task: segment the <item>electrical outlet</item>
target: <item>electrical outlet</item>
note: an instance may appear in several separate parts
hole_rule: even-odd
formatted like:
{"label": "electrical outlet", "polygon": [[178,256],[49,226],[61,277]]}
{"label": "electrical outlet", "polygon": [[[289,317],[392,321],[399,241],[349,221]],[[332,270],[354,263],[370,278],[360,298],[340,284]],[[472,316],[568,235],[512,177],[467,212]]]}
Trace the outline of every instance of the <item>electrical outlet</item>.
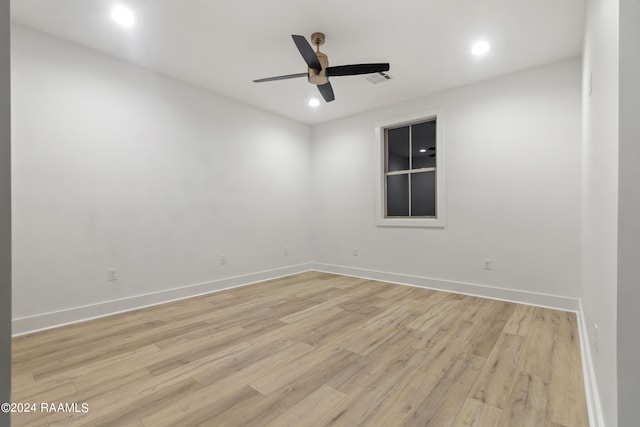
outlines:
{"label": "electrical outlet", "polygon": [[353,256],[359,256],[359,253],[358,248],[353,248]]}
{"label": "electrical outlet", "polygon": [[484,270],[492,270],[492,259],[488,258],[486,258],[482,261],[484,261]]}
{"label": "electrical outlet", "polygon": [[119,280],[118,279],[117,270],[116,268],[108,268],[107,271],[107,281],[111,281],[110,282]]}
{"label": "electrical outlet", "polygon": [[284,256],[288,256],[289,254],[289,249],[288,247],[284,247],[284,252],[283,250]]}
{"label": "electrical outlet", "polygon": [[227,263],[227,256],[224,254],[220,256],[220,265],[226,265]]}

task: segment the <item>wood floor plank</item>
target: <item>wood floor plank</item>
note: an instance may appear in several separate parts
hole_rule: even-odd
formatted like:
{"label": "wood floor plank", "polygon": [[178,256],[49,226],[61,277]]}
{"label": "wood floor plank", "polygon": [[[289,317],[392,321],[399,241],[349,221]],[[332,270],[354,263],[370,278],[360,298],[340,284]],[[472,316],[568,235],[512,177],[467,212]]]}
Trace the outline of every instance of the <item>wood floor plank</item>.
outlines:
{"label": "wood floor plank", "polygon": [[324,384],[314,392],[310,394],[300,402],[283,413],[264,427],[289,427],[310,426],[319,420],[327,413],[334,409],[339,403],[343,401],[346,395]]}
{"label": "wood floor plank", "polygon": [[334,316],[327,319],[327,320],[315,325],[311,328],[306,328],[293,336],[294,338],[311,345],[318,347],[333,342],[337,342],[339,338],[349,330],[355,328],[364,323],[367,318],[365,315],[353,312],[343,312],[338,316]]}
{"label": "wood floor plank", "polygon": [[465,354],[465,350],[468,346],[468,342],[478,328],[473,322],[465,321],[461,321],[449,329],[447,334],[439,339],[433,342],[433,345],[424,349],[428,357],[420,364],[419,368],[439,377],[446,373],[456,360]]}
{"label": "wood floor plank", "polygon": [[[250,398],[237,401],[235,404],[223,412],[216,414],[208,419],[200,425],[206,426],[227,427],[235,426],[258,427],[262,427],[270,422],[285,412],[288,408],[276,395],[264,396],[259,393]],[[181,426],[190,426],[194,425],[186,420],[178,420],[172,425]]]}
{"label": "wood floor plank", "polygon": [[388,368],[389,364],[394,358],[406,354],[410,357],[416,350],[411,347],[412,339],[410,331],[404,330],[397,333],[387,341],[385,346],[381,347],[362,357],[356,362],[337,373],[333,377],[328,380],[327,384],[345,393],[350,394],[369,380],[370,377],[374,376]]}
{"label": "wood floor plank", "polygon": [[[280,367],[314,349],[306,344],[297,343],[284,351],[271,355],[267,355],[255,363],[228,375],[216,382],[204,385],[200,391],[202,396],[224,396],[228,394],[237,392],[238,390],[248,386],[248,383],[253,381],[268,373],[271,367]],[[195,399],[188,396],[176,396],[175,400],[142,420],[146,425],[178,425],[188,414],[200,412],[211,404],[207,399]],[[255,405],[262,405],[264,401],[263,394],[251,395],[249,399]],[[244,407],[246,402],[243,400],[232,404],[227,411],[235,412],[240,407]],[[198,379],[199,375],[195,374],[194,378]],[[239,413],[233,417],[240,417]]]}
{"label": "wood floor plank", "polygon": [[443,427],[452,423],[479,375],[486,359],[473,355],[465,355],[456,359],[415,411],[403,425]]}
{"label": "wood floor plank", "polygon": [[558,320],[553,338],[554,342],[554,356],[551,362],[551,370],[548,388],[547,413],[550,421],[566,426],[586,424],[588,419],[585,407],[583,403],[583,397],[584,384],[581,372],[582,366],[579,350],[579,340],[577,330],[576,318],[575,313],[557,312]]}
{"label": "wood floor plank", "polygon": [[264,395],[268,395],[288,383],[303,375],[310,369],[318,368],[329,360],[338,353],[344,353],[346,351],[336,346],[326,346],[311,351],[274,369],[271,369],[259,378],[249,383],[250,386]]}
{"label": "wood floor plank", "polygon": [[400,425],[405,422],[417,409],[424,399],[433,389],[438,384],[438,379],[429,374],[419,370],[413,370],[401,381],[397,384],[391,397],[383,403],[381,407],[374,417],[367,421],[367,425],[374,427],[385,427],[395,425]]}
{"label": "wood floor plank", "polygon": [[393,326],[382,329],[367,329],[361,328],[353,329],[352,333],[345,335],[339,344],[344,349],[349,350],[362,355],[365,355],[382,346],[395,335],[401,333],[400,331]]}
{"label": "wood floor plank", "polygon": [[521,304],[517,304],[512,314],[509,318],[503,330],[503,332],[515,335],[527,336],[530,325],[533,319],[531,314],[534,309],[534,307]]}
{"label": "wood floor plank", "polygon": [[455,301],[451,299],[451,295],[443,292],[435,295],[426,302],[425,302],[423,310],[424,314],[408,324],[407,327],[421,331],[427,331],[433,324],[442,320],[443,315],[447,313],[456,305]]}
{"label": "wood floor plank", "polygon": [[500,421],[502,410],[491,406],[471,398],[467,398],[454,421],[452,425],[454,427],[496,427]]}
{"label": "wood floor plank", "polygon": [[200,405],[193,408],[186,406],[178,409],[164,418],[159,417],[155,414],[149,414],[141,418],[141,421],[145,427],[151,427],[167,425],[176,426],[205,426],[221,414],[225,414],[231,422],[231,417],[228,412],[241,402],[256,402],[264,398],[260,393],[248,386],[243,386],[230,391],[210,400],[207,405]]}
{"label": "wood floor plank", "polygon": [[[137,422],[147,415],[156,412],[174,400],[177,395],[192,394],[203,387],[194,380],[189,378],[157,389],[150,393],[146,393],[142,395],[134,401],[122,400],[112,406],[102,408],[100,412],[93,410],[91,414],[91,425],[94,427],[107,427],[115,425],[120,425]],[[86,425],[86,421],[80,417],[76,420],[72,421],[68,424],[69,427]],[[114,413],[119,414],[114,417]]]}
{"label": "wood floor plank", "polygon": [[481,402],[497,408],[502,409],[509,395],[513,381],[518,371],[524,343],[524,338],[518,335],[502,333],[486,363],[481,375],[472,392],[471,397]]}
{"label": "wood floor plank", "polygon": [[551,375],[551,364],[554,357],[554,343],[553,339],[554,331],[554,327],[546,322],[536,321],[532,321],[530,325],[529,333],[526,337],[525,347],[520,367],[520,371],[524,373],[537,376],[548,382]]}
{"label": "wood floor plank", "polygon": [[293,406],[297,404],[321,385],[327,385],[328,380],[336,375],[336,373],[344,370],[357,362],[360,356],[354,353],[344,350],[334,353],[320,365],[311,366],[307,371],[302,372],[294,379],[288,382],[271,393],[277,395],[282,403],[288,406]]}
{"label": "wood floor plank", "polygon": [[480,327],[478,332],[471,341],[474,347],[473,354],[478,356],[485,357],[489,356],[517,305],[501,301],[489,301],[490,307],[490,316]]}
{"label": "wood floor plank", "polygon": [[382,371],[368,377],[361,386],[352,392],[338,405],[313,425],[324,425],[336,427],[348,427],[364,425],[377,417],[381,408],[387,400],[392,398],[396,385],[413,372],[409,364],[412,354],[417,350],[410,348],[403,353],[399,355]]}
{"label": "wood floor plank", "polygon": [[[496,425],[501,427],[524,426],[545,426],[546,412],[546,403],[548,398],[546,385],[541,378],[533,375],[524,374],[520,374],[517,378],[504,406],[500,422]],[[575,424],[578,425],[588,425],[586,424]]]}
{"label": "wood floor plank", "polygon": [[235,426],[461,426],[517,426],[580,427],[588,425],[576,319],[576,314],[326,273],[308,272],[14,338],[12,394],[13,402],[87,402],[89,413],[25,413],[12,415],[13,426]]}

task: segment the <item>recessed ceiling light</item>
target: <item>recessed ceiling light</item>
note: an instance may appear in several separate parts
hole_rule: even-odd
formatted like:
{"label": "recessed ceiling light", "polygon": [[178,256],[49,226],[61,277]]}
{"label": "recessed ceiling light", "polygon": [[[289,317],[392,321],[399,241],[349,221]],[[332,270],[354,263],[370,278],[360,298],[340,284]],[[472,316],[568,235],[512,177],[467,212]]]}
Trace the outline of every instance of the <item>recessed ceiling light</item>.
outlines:
{"label": "recessed ceiling light", "polygon": [[312,107],[317,107],[320,105],[320,101],[317,98],[313,98],[309,100],[308,105]]}
{"label": "recessed ceiling light", "polygon": [[471,53],[476,56],[480,56],[485,54],[490,50],[491,46],[485,41],[478,41],[473,44],[471,49]]}
{"label": "recessed ceiling light", "polygon": [[425,149],[420,149],[419,152],[422,153],[426,153],[427,150]]}
{"label": "recessed ceiling light", "polygon": [[116,6],[111,10],[111,15],[112,19],[122,26],[129,27],[133,25],[135,21],[135,18],[131,10],[123,6]]}

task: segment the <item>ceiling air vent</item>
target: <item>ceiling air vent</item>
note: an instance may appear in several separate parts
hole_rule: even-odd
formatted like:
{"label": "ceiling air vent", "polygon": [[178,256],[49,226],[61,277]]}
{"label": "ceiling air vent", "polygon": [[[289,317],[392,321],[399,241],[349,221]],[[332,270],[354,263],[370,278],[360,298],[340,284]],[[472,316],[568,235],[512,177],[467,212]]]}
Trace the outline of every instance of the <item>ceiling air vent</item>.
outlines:
{"label": "ceiling air vent", "polygon": [[373,84],[377,84],[385,82],[391,79],[392,77],[388,74],[385,72],[381,72],[377,73],[369,74],[365,76],[362,76],[367,80]]}

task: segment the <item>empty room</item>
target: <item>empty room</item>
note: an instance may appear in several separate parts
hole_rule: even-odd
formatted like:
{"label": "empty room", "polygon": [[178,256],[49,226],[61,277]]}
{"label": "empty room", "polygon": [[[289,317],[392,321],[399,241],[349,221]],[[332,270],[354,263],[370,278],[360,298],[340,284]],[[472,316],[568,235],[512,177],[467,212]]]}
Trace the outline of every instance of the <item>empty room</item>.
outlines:
{"label": "empty room", "polygon": [[441,1],[260,2],[141,0],[18,0],[1,2],[0,43],[0,172],[0,426],[488,426],[636,426],[640,401],[639,333],[640,161],[640,4],[637,0]]}

